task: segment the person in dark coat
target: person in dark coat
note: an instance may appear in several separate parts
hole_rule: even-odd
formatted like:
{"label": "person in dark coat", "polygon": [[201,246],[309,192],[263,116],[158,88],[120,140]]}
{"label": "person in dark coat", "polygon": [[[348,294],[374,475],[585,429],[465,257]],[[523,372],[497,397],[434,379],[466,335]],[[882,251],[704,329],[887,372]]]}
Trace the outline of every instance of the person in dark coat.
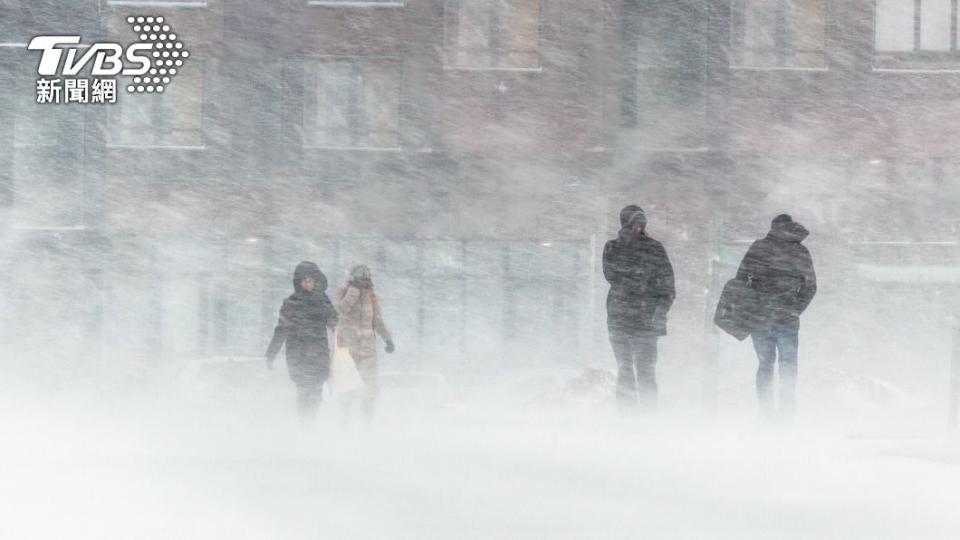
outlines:
{"label": "person in dark coat", "polygon": [[759,401],[765,410],[771,410],[773,405],[773,378],[774,364],[779,363],[780,389],[780,412],[787,417],[793,416],[797,370],[799,317],[811,302],[817,290],[816,276],[810,252],[801,243],[810,233],[787,214],[780,214],[773,219],[769,233],[765,237],[753,243],[744,257],[737,272],[737,279],[745,282],[758,292],[757,317],[762,323],[751,334],[759,362],[756,380]]}
{"label": "person in dark coat", "polygon": [[285,299],[280,310],[278,322],[266,353],[267,368],[271,370],[275,358],[282,346],[286,345],[286,358],[289,375],[296,386],[298,394],[297,402],[298,414],[306,425],[315,417],[320,404],[322,386],[329,376],[330,356],[327,330],[336,326],[338,318],[332,303],[325,293],[328,281],[315,263],[305,261],[298,264],[294,272],[293,281],[294,293]]}
{"label": "person in dark coat", "polygon": [[603,270],[610,287],[607,299],[607,321],[610,341],[618,364],[617,399],[618,406],[622,412],[633,411],[640,402],[649,409],[656,405],[657,394],[655,367],[657,360],[657,339],[666,334],[667,315],[675,296],[673,269],[663,245],[646,234],[647,216],[639,206],[629,205],[620,212],[621,227],[617,238],[606,243],[603,254]]}

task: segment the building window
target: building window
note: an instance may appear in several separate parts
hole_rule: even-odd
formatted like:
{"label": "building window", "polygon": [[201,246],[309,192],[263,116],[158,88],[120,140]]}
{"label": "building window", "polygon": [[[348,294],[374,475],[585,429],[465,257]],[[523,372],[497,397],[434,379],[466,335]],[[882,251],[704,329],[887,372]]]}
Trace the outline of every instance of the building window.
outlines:
{"label": "building window", "polygon": [[308,59],[305,64],[304,90],[304,145],[312,147],[347,148],[398,148],[401,75],[401,61],[393,58],[358,58],[330,57]]}
{"label": "building window", "polygon": [[198,62],[187,62],[162,94],[128,93],[120,88],[117,104],[109,108],[108,119],[109,123],[108,145],[115,146],[158,147],[203,147],[203,105],[203,65]]}
{"label": "building window", "polygon": [[3,203],[12,205],[15,227],[46,229],[51,228],[78,228],[84,224],[84,152],[86,133],[83,107],[59,104],[38,104],[35,91],[37,75],[35,58],[23,51],[9,56],[10,64],[0,66],[0,73],[8,83],[0,91],[0,102],[4,109],[0,116],[11,137],[0,155],[0,165],[8,168],[1,172]]}
{"label": "building window", "polygon": [[32,11],[24,8],[16,9],[0,7],[0,47],[6,48],[7,47],[19,49],[25,48],[32,36],[31,31],[38,26],[32,17]]}
{"label": "building window", "polygon": [[313,6],[344,7],[403,7],[405,3],[401,0],[308,0],[306,5]]}
{"label": "building window", "polygon": [[877,0],[876,5],[875,45],[877,62],[880,67],[895,67],[902,63],[935,65],[945,63],[956,63],[958,56],[957,38],[958,34],[957,26],[958,22],[957,4],[955,0]]}
{"label": "building window", "polygon": [[733,65],[740,67],[778,68],[826,68],[825,40],[826,0],[733,0],[731,15],[732,19],[731,38]]}
{"label": "building window", "polygon": [[17,226],[32,228],[50,228],[77,227],[83,224],[84,197],[83,180],[83,149],[84,131],[82,116],[78,110],[56,105],[47,106],[35,104],[29,95],[25,97],[14,119],[12,168],[14,192],[14,206],[17,217]]}
{"label": "building window", "polygon": [[628,17],[631,31],[636,37],[636,47],[632,52],[637,58],[628,60],[636,66],[636,74],[625,95],[625,126],[635,128],[635,146],[647,149],[688,149],[701,148],[705,145],[706,94],[706,4],[704,0],[670,0],[644,4]]}
{"label": "building window", "polygon": [[[944,211],[956,205],[949,196],[952,181],[951,160],[933,156],[892,157],[849,161],[845,184],[849,196],[838,193],[843,208],[838,214],[840,222],[839,233],[849,238],[871,241],[953,241],[956,237],[957,220],[954,213]],[[818,200],[815,196],[804,200]]]}
{"label": "building window", "polygon": [[540,0],[447,0],[445,7],[445,63],[448,68],[465,69],[539,69]]}
{"label": "building window", "polygon": [[110,6],[124,6],[147,7],[153,6],[164,7],[207,7],[207,0],[106,0],[106,4]]}

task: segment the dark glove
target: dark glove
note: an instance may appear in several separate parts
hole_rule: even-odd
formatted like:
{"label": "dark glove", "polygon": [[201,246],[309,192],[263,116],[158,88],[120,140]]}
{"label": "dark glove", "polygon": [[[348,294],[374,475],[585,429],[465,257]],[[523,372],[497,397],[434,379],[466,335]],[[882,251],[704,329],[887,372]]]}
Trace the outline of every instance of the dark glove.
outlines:
{"label": "dark glove", "polygon": [[387,340],[386,342],[385,351],[389,354],[394,352],[395,348],[394,344],[391,340]]}
{"label": "dark glove", "polygon": [[366,289],[370,289],[373,287],[372,280],[368,277],[364,277],[360,278],[356,278],[351,281],[351,285],[361,290]]}
{"label": "dark glove", "polygon": [[265,357],[266,363],[266,365],[267,369],[272,371],[273,367],[274,359],[267,357],[266,359]]}

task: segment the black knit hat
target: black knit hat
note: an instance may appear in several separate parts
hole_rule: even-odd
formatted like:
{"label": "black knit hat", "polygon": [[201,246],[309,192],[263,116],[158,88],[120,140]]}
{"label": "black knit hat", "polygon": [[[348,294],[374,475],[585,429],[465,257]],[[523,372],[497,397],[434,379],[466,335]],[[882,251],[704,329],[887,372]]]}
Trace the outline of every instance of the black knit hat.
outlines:
{"label": "black knit hat", "polygon": [[775,217],[770,224],[775,225],[784,223],[788,223],[793,221],[791,216],[788,214],[780,214]]}
{"label": "black knit hat", "polygon": [[640,206],[630,204],[624,207],[620,212],[620,219],[621,227],[627,227],[628,225],[632,225],[636,223],[641,219],[643,224],[646,224],[646,217],[644,212]]}

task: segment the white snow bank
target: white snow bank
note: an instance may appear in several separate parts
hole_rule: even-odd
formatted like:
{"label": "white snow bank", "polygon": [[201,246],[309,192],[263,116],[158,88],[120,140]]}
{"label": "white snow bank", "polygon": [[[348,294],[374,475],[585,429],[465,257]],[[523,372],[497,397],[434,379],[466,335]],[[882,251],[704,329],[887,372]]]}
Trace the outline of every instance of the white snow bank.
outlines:
{"label": "white snow bank", "polygon": [[217,386],[145,395],[122,406],[93,398],[53,400],[4,395],[0,412],[5,443],[0,449],[0,538],[23,538],[511,538],[955,538],[960,522],[956,501],[960,499],[960,440],[943,436],[903,439],[848,437],[844,432],[802,422],[791,428],[763,428],[749,415],[735,421],[695,421],[668,413],[626,421],[608,406],[548,408],[541,400],[568,392],[576,403],[611,385],[611,374],[591,371],[533,386],[547,392],[535,395],[536,408],[516,408],[516,401],[492,403],[507,388],[532,387],[518,380],[436,401],[409,399],[410,380],[405,392],[385,390],[380,420],[369,429],[340,429],[337,406],[326,402],[315,429],[302,430],[293,417],[292,388],[280,373],[228,392]]}

